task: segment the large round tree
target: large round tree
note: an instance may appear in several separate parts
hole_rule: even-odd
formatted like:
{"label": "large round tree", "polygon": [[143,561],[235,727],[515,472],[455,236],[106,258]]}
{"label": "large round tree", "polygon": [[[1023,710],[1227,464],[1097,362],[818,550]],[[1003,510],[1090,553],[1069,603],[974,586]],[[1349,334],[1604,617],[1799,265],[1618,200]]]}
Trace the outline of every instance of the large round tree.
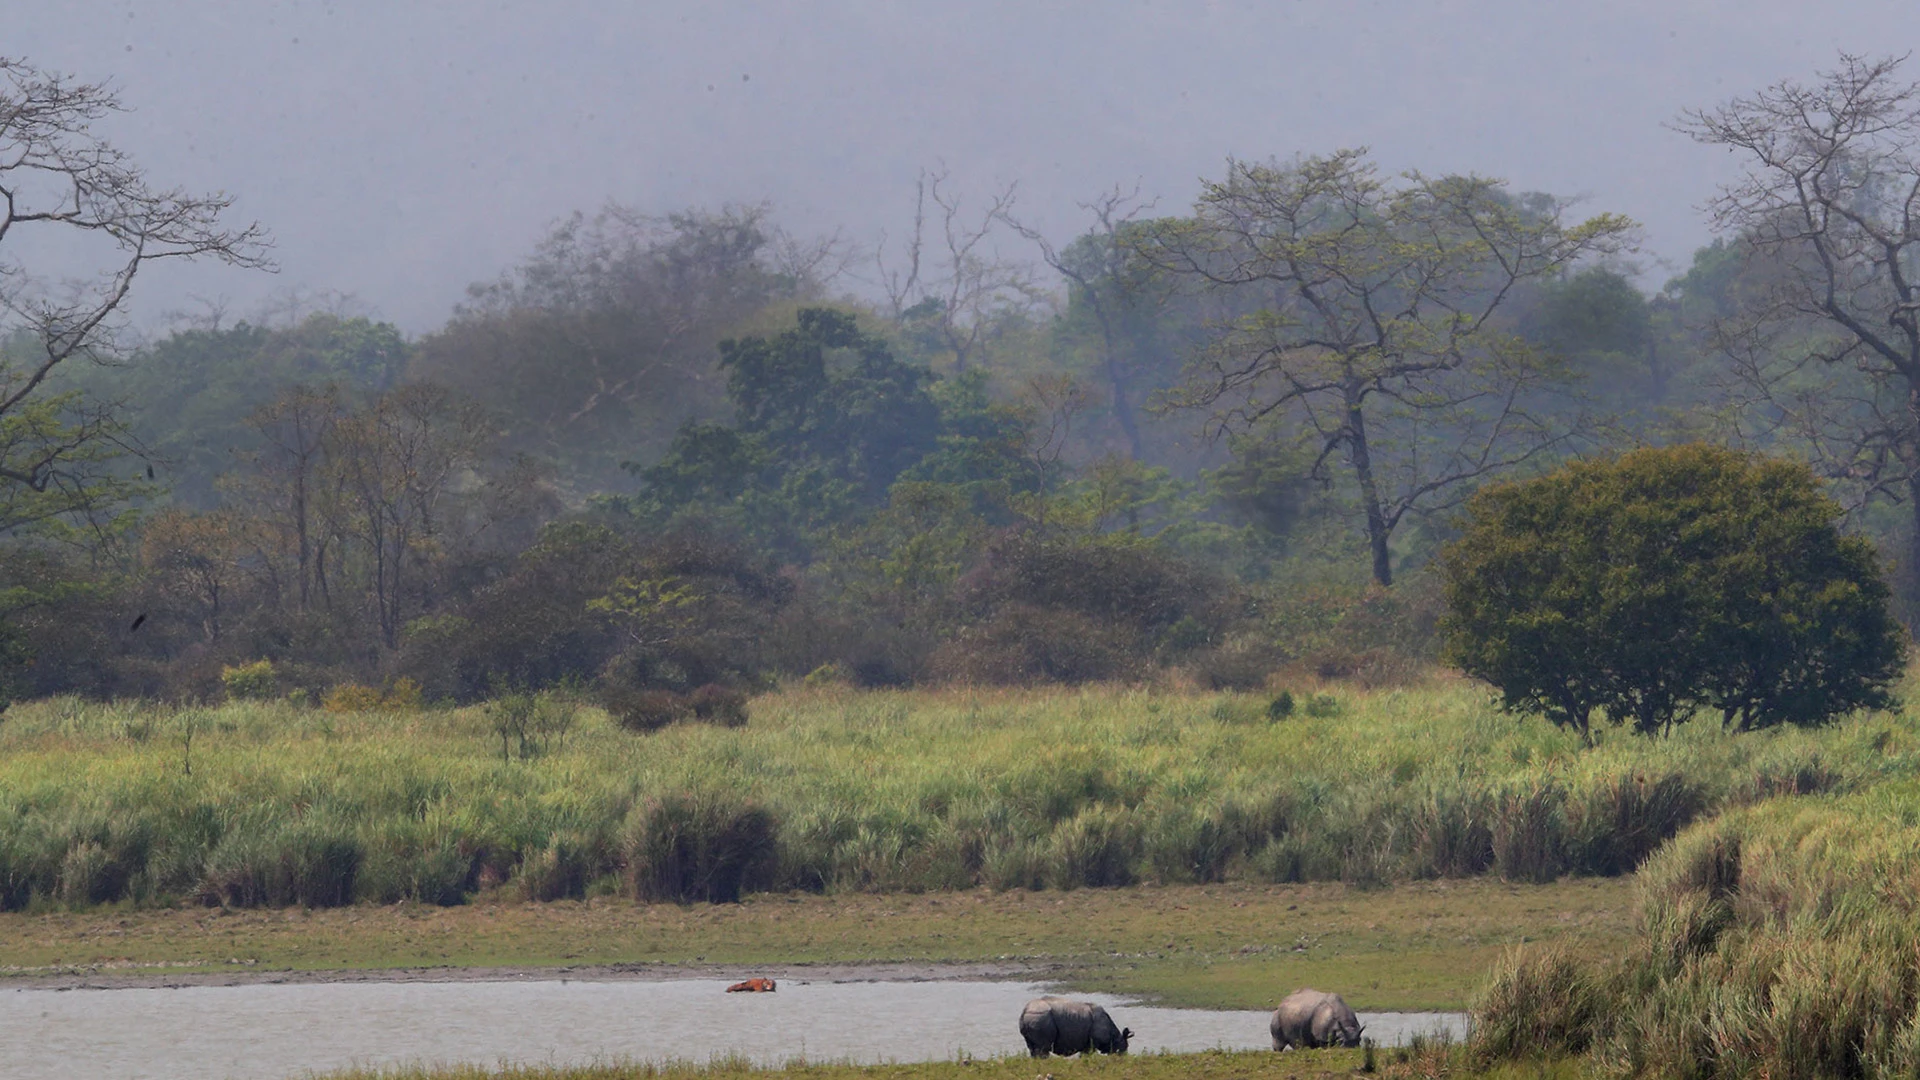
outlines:
{"label": "large round tree", "polygon": [[1613,459],[1577,462],[1538,479],[1490,487],[1469,502],[1466,532],[1445,553],[1447,650],[1450,661],[1498,689],[1508,709],[1539,714],[1589,737],[1595,713],[1642,733],[1663,733],[1701,709],[1717,711],[1729,730],[1750,730],[1787,723],[1813,726],[1857,708],[1890,706],[1888,685],[1904,667],[1906,635],[1888,611],[1888,593],[1868,541],[1838,532],[1839,509],[1803,465],[1701,444],[1638,450]]}

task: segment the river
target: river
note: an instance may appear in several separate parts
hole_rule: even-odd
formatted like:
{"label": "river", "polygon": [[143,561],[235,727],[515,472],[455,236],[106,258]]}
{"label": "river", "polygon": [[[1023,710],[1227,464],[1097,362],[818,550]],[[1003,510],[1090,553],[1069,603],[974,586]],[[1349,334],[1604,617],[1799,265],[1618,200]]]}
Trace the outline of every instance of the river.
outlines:
{"label": "river", "polygon": [[[736,1054],[767,1065],[796,1059],[906,1062],[1025,1053],[1016,1028],[1021,1006],[1045,989],[1019,982],[781,982],[776,993],[727,994],[721,981],[689,979],[266,984],[149,989],[0,990],[0,1078],[90,1077],[103,1080],[274,1080],[355,1066],[413,1063],[570,1064],[624,1059],[705,1061]],[[1267,1047],[1267,1012],[1150,1008],[1088,994],[1134,1031],[1133,1053]],[[1463,1035],[1466,1018],[1459,1014],[1362,1014],[1368,1035],[1386,1046],[1437,1028]]]}

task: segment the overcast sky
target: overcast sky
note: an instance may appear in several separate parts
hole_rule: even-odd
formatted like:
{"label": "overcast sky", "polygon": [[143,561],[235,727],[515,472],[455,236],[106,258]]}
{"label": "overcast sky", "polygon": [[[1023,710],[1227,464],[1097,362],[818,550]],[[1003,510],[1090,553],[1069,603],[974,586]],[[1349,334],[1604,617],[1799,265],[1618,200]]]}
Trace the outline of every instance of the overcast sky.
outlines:
{"label": "overcast sky", "polygon": [[509,270],[557,218],[613,200],[650,212],[770,199],[782,224],[800,234],[835,230],[865,244],[910,222],[913,180],[921,167],[944,160],[960,190],[976,197],[1016,180],[1024,212],[1062,240],[1082,225],[1073,204],[1117,183],[1139,182],[1167,210],[1181,209],[1228,156],[1264,158],[1368,145],[1386,167],[1480,171],[1643,222],[1652,285],[1710,237],[1699,207],[1730,168],[1725,152],[1698,147],[1663,126],[1680,111],[1830,67],[1839,52],[1903,53],[1920,43],[1920,16],[1911,0],[1691,2],[1685,0],[1300,2],[737,3],[491,2],[484,0],[12,0],[0,30],[0,53],[87,78],[111,77],[134,112],[108,129],[159,181],[230,192],[276,236],[277,277],[165,267],[139,285],[143,320],[197,295],[224,298],[240,313],[287,289],[344,291],[414,334],[439,326],[469,283]]}

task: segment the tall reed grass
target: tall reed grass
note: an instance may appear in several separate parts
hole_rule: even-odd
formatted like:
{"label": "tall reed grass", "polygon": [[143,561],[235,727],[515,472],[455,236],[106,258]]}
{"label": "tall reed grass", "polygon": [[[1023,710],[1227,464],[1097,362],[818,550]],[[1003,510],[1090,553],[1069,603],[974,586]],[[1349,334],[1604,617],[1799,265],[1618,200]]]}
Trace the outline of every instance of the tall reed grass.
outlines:
{"label": "tall reed grass", "polygon": [[452,904],[488,888],[535,900],[609,893],[668,900],[727,900],[754,890],[922,890],[985,886],[1065,889],[1145,882],[1344,880],[1360,884],[1496,873],[1518,880],[1626,872],[1697,816],[1781,794],[1851,789],[1914,773],[1915,725],[1891,714],[1858,717],[1826,730],[1724,737],[1705,724],[1658,742],[1616,735],[1590,751],[1550,726],[1501,714],[1471,685],[1440,682],[1421,688],[1342,693],[1317,715],[1270,716],[1266,698],[1229,694],[1176,695],[1124,688],[886,692],[800,689],[755,699],[748,727],[683,724],[636,736],[589,709],[561,738],[526,759],[501,755],[496,719],[484,710],[341,714],[262,702],[183,712],[135,702],[93,704],[66,698],[13,706],[0,720],[0,906],[192,902],[245,906],[400,901]]}
{"label": "tall reed grass", "polygon": [[1615,1075],[1658,1077],[1886,1078],[1920,1076],[1920,783],[1905,779],[1852,795],[1771,801],[1735,810],[1690,828],[1647,862],[1639,874],[1646,932],[1638,952],[1608,961],[1585,960],[1553,952],[1517,954],[1497,973],[1476,1013],[1474,1049],[1483,1062],[1547,1054],[1590,1054],[1595,1064]]}

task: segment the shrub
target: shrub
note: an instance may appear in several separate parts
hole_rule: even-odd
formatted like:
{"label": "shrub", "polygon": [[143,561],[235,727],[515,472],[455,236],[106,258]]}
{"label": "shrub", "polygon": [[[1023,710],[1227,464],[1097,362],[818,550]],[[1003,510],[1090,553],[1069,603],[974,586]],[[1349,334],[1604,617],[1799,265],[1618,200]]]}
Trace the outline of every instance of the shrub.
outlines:
{"label": "shrub", "polygon": [[938,674],[963,681],[998,684],[1094,681],[1118,677],[1134,669],[1139,660],[1137,640],[1123,628],[1076,611],[1042,608],[1024,604],[1009,604],[983,623],[968,628],[935,652],[933,663]]}
{"label": "shrub", "polygon": [[278,696],[278,683],[277,674],[270,660],[262,659],[239,667],[227,666],[222,668],[221,681],[228,696],[240,700],[269,700]]}
{"label": "shrub", "polygon": [[822,664],[810,671],[802,681],[804,686],[813,689],[848,686],[853,680],[848,668],[838,662],[831,661]]}
{"label": "shrub", "polygon": [[1142,846],[1141,829],[1131,813],[1122,809],[1094,806],[1055,826],[1050,841],[1048,883],[1057,888],[1070,889],[1080,886],[1119,886],[1132,884],[1136,879],[1134,867]]}
{"label": "shrub", "polygon": [[770,888],[779,867],[778,822],[772,812],[754,802],[737,800],[727,795],[678,793],[650,799],[630,813],[622,842],[629,893],[639,899],[684,902],[737,902],[744,892]]}
{"label": "shrub", "polygon": [[394,680],[382,695],[381,706],[388,711],[409,712],[419,711],[423,704],[423,691],[419,683],[408,677],[403,676]]}
{"label": "shrub", "polygon": [[334,686],[321,700],[322,707],[328,711],[340,713],[373,711],[379,709],[384,697],[378,689],[360,684],[345,683]]}
{"label": "shrub", "polygon": [[631,732],[646,733],[658,730],[690,714],[690,706],[683,696],[664,690],[615,687],[602,689],[601,702],[618,726]]}
{"label": "shrub", "polygon": [[1607,1000],[1588,961],[1558,950],[1532,950],[1509,954],[1497,968],[1492,981],[1471,1013],[1469,1052],[1482,1062],[1584,1054],[1595,1042],[1596,1029],[1607,1008],[1619,1008],[1625,1003]]}
{"label": "shrub", "polygon": [[1289,691],[1283,689],[1276,696],[1272,698],[1266,710],[1266,714],[1269,720],[1276,721],[1290,717],[1295,710],[1296,704],[1293,694]]}
{"label": "shrub", "polygon": [[600,874],[602,860],[599,846],[592,838],[577,832],[563,830],[553,834],[544,847],[528,855],[521,865],[513,880],[524,900],[547,901],[585,897],[589,883]]}
{"label": "shrub", "polygon": [[401,677],[384,690],[356,683],[335,684],[321,699],[321,706],[329,712],[369,712],[373,711],[406,712],[420,711],[422,704],[422,690],[419,684],[408,678]]}
{"label": "shrub", "polygon": [[516,751],[520,760],[528,760],[544,752],[550,744],[561,740],[572,727],[577,709],[570,695],[549,691],[534,693],[511,691],[499,695],[487,704],[486,710],[501,741],[502,761],[511,761]]}
{"label": "shrub", "polygon": [[1327,718],[1337,716],[1340,711],[1340,703],[1334,696],[1326,694],[1315,694],[1309,698],[1304,708],[1304,712],[1307,716],[1319,718]]}
{"label": "shrub", "polygon": [[748,721],[747,694],[716,684],[707,684],[694,691],[687,699],[687,705],[697,719],[731,728],[745,727]]}
{"label": "shrub", "polygon": [[1545,477],[1491,487],[1470,501],[1467,532],[1445,552],[1447,656],[1469,674],[1493,683],[1509,710],[1538,714],[1587,736],[1596,711],[1641,733],[1663,733],[1698,709],[1717,710],[1730,731],[1784,724],[1816,725],[1857,708],[1890,706],[1887,688],[1905,661],[1905,635],[1893,618],[1870,542],[1837,532],[1840,506],[1822,494],[1806,466],[1695,444],[1639,450],[1609,461],[1577,462]]}
{"label": "shrub", "polygon": [[1263,688],[1271,671],[1278,666],[1278,658],[1269,646],[1252,642],[1233,642],[1224,646],[1202,650],[1195,654],[1190,666],[1203,686],[1215,690],[1252,691]]}

